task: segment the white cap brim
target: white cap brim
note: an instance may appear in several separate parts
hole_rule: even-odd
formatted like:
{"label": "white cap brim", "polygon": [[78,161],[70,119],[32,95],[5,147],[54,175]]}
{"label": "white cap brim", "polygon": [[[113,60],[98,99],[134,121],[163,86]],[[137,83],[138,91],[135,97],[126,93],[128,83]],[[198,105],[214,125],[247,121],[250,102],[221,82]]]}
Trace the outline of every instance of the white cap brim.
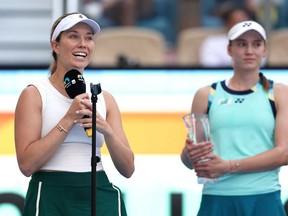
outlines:
{"label": "white cap brim", "polygon": [[62,19],[56,27],[52,35],[51,40],[51,41],[55,41],[60,34],[62,32],[67,30],[71,28],[77,24],[81,22],[86,24],[89,25],[92,30],[94,34],[94,35],[100,32],[100,26],[94,20],[90,19],[88,19],[85,15],[81,14],[71,14]]}
{"label": "white cap brim", "polygon": [[263,27],[258,23],[254,21],[243,21],[233,26],[229,31],[227,36],[228,38],[228,40],[234,40],[241,36],[243,34],[248,31],[253,30],[257,32],[261,35],[264,40],[266,40],[266,33]]}

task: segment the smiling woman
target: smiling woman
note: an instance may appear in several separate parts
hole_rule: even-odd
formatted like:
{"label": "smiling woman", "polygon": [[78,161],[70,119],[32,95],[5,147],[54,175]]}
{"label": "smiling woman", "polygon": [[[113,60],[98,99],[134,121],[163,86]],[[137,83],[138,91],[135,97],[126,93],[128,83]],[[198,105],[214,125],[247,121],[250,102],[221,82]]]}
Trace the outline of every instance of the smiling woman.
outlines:
{"label": "smiling woman", "polygon": [[[22,173],[28,177],[32,175],[26,198],[23,216],[28,216],[51,212],[56,216],[65,214],[73,216],[80,215],[87,216],[92,214],[103,215],[127,215],[120,189],[110,182],[103,168],[100,149],[104,146],[104,140],[115,167],[123,177],[130,178],[134,171],[134,154],[131,149],[122,125],[120,110],[113,96],[105,90],[98,94],[97,113],[93,116],[96,120],[96,154],[95,167],[91,166],[91,158],[92,138],[85,134],[86,129],[92,127],[92,105],[90,101],[90,93],[85,91],[78,94],[73,99],[69,97],[64,86],[64,79],[69,71],[74,71],[81,76],[89,63],[94,49],[94,37],[100,30],[99,25],[94,21],[79,13],[70,13],[60,17],[53,25],[51,31],[50,43],[53,51],[53,61],[50,67],[50,77],[30,83],[22,92],[18,100],[15,112],[15,135],[16,153],[19,167]],[[93,179],[91,183],[91,170]],[[93,190],[91,195],[91,186]]]}

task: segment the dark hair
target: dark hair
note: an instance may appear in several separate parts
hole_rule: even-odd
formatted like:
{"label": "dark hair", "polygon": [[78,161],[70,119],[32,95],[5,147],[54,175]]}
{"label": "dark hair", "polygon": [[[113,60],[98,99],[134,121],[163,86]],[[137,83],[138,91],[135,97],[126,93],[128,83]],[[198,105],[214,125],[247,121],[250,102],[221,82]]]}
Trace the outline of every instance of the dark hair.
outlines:
{"label": "dark hair", "polygon": [[247,17],[251,20],[251,19],[253,20],[254,19],[254,15],[244,7],[232,7],[230,8],[229,8],[222,12],[222,14],[220,15],[224,23],[225,21],[225,23],[229,20],[230,20],[234,13],[238,11],[241,11],[246,14]]}
{"label": "dark hair", "polygon": [[[51,29],[50,34],[50,41],[51,41],[53,33],[55,30],[55,29],[57,26],[61,21],[61,20],[70,15],[75,14],[79,14],[76,12],[71,12],[73,13],[68,13],[59,17],[54,23]],[[51,75],[56,71],[57,67],[57,54],[53,51],[55,50],[52,50],[52,54],[53,60],[52,60],[50,65],[49,68]],[[55,41],[59,42],[60,41],[61,35],[63,33],[60,33],[58,37],[57,37]]]}
{"label": "dark hair", "polygon": [[259,75],[261,83],[265,91],[268,92],[270,88],[270,83],[268,79],[263,75],[264,74],[260,72]]}
{"label": "dark hair", "polygon": [[214,11],[214,14],[222,19],[222,20],[225,24],[230,18],[232,14],[236,11],[242,11],[248,16],[250,20],[254,20],[256,19],[256,15],[255,12],[250,10],[246,5],[242,3],[238,3],[231,1],[228,0],[221,3],[217,6],[216,7]]}

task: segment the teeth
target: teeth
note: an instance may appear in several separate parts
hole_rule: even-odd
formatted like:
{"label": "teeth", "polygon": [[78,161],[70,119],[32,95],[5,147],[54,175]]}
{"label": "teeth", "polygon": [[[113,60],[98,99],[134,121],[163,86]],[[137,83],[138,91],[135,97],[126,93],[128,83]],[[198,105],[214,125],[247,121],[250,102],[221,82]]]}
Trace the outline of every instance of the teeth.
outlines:
{"label": "teeth", "polygon": [[85,53],[81,52],[77,52],[72,55],[85,57],[88,55]]}

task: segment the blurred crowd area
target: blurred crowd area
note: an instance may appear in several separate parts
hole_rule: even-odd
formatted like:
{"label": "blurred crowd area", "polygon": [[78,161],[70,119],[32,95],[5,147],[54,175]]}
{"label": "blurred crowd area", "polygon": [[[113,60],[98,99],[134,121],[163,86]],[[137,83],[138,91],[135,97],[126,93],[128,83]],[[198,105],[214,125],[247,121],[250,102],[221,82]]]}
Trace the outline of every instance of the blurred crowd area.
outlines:
{"label": "blurred crowd area", "polygon": [[288,0],[272,0],[268,1],[262,0],[200,0],[115,0],[81,0],[79,10],[90,17],[99,22],[102,28],[122,26],[134,26],[151,28],[161,32],[165,38],[166,42],[169,47],[175,47],[179,31],[191,27],[223,27],[224,21],[222,18],[222,14],[231,7],[245,7],[252,14],[253,18],[263,24],[267,30],[283,28],[288,27],[288,16],[286,12],[288,8]]}
{"label": "blurred crowd area", "polygon": [[49,66],[51,53],[49,41],[50,28],[55,19],[63,13],[78,11],[97,21],[100,25],[102,30],[99,36],[95,39],[96,47],[90,67],[227,67],[227,65],[202,65],[200,58],[201,45],[205,38],[212,35],[226,34],[225,24],[227,17],[223,15],[233,8],[245,8],[249,13],[250,18],[259,22],[265,27],[269,37],[268,44],[271,56],[266,59],[264,66],[271,67],[284,67],[288,66],[288,37],[288,0],[193,0],[46,0],[42,1],[32,0],[0,0],[0,21],[3,25],[3,32],[0,36],[0,51],[5,54],[0,56],[0,65],[5,66]]}

